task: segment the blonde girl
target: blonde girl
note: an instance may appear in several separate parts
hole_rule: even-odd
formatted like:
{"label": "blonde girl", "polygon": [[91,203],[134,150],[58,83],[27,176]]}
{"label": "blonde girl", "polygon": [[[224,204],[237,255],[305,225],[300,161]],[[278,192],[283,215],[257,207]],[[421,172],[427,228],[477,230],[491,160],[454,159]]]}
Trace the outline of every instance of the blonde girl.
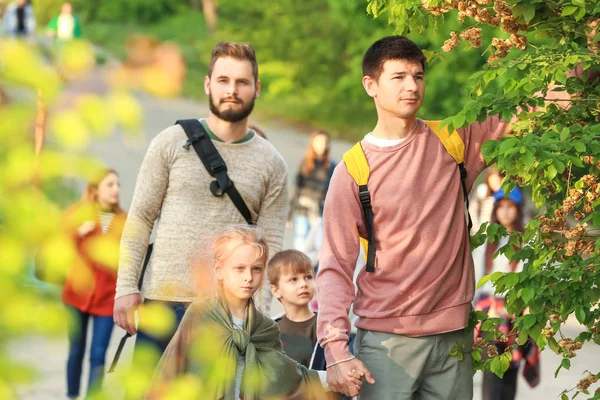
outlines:
{"label": "blonde girl", "polygon": [[[170,383],[185,374],[190,374],[202,381],[204,399],[252,399],[277,397],[305,399],[319,399],[325,397],[326,376],[320,376],[317,371],[309,370],[286,356],[283,352],[277,323],[260,313],[254,305],[253,296],[261,286],[265,273],[265,267],[268,257],[268,249],[264,238],[257,228],[242,226],[228,229],[217,237],[213,245],[212,269],[215,282],[215,293],[212,298],[192,303],[186,312],[181,324],[159,363],[154,380],[155,384],[147,398],[157,399],[169,390]],[[348,376],[348,380],[360,388],[362,375],[355,373]],[[203,351],[196,350],[211,348],[212,358]]]}

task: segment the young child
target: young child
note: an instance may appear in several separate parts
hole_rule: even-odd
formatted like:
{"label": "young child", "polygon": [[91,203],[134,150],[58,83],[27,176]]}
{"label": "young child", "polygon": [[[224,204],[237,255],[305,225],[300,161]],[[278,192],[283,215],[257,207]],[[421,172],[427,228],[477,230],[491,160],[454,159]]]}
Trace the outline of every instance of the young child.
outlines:
{"label": "young child", "polygon": [[317,315],[311,311],[309,305],[315,294],[314,269],[311,260],[303,253],[297,250],[285,250],[278,253],[270,260],[267,272],[272,294],[283,306],[285,313],[282,317],[276,318],[281,334],[281,340],[284,352],[291,358],[304,366],[309,367],[317,341],[316,330]]}
{"label": "young child", "polygon": [[[530,386],[535,387],[539,382],[539,351],[533,340],[528,342],[511,351],[512,359],[508,369],[502,379],[490,372],[484,373],[482,388],[482,400],[494,399],[513,400],[516,396],[518,372],[524,359],[523,375]],[[494,343],[501,354],[514,343],[514,335],[509,335],[513,328],[513,321],[514,317],[509,315],[504,305],[505,300],[503,296],[495,294],[491,284],[485,285],[480,292],[480,296],[474,308],[483,311],[493,318],[502,318],[503,322],[498,325],[500,331],[507,336],[508,341]],[[499,224],[506,228],[509,233],[515,231],[523,232],[523,220],[522,197],[521,192],[516,189],[507,196],[501,190],[493,194],[496,200],[491,215],[491,222]],[[502,253],[495,258],[493,256],[497,249],[507,243],[508,237],[503,237],[496,243],[487,243],[486,250],[485,274],[497,273],[520,272],[523,264],[511,261]],[[476,336],[485,337],[486,332],[480,332],[480,327],[476,328]]]}
{"label": "young child", "polygon": [[[216,282],[215,297],[191,303],[174,337],[167,348],[157,368],[152,389],[147,398],[156,399],[165,394],[177,378],[200,378],[202,386],[202,398],[207,399],[244,400],[282,396],[286,398],[319,399],[325,396],[323,388],[327,386],[325,374],[310,370],[287,357],[282,350],[279,331],[276,322],[258,312],[251,297],[261,286],[268,254],[266,242],[257,229],[245,226],[232,228],[219,235],[214,243],[212,266]],[[360,390],[362,374],[353,371],[346,378]]]}

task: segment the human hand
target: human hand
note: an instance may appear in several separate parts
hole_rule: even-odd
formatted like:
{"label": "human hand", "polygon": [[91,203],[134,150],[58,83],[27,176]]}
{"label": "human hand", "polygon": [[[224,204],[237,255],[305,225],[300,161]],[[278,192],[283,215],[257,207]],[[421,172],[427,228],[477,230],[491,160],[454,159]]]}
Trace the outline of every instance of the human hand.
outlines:
{"label": "human hand", "polygon": [[84,236],[93,231],[96,227],[96,223],[95,221],[87,220],[89,221],[85,221],[78,229],[77,232],[79,236]]}
{"label": "human hand", "polygon": [[135,311],[137,310],[138,306],[142,304],[142,297],[138,292],[133,294],[127,295],[116,299],[114,303],[114,308],[113,317],[116,325],[120,327],[132,335],[136,335],[137,331],[135,324]]}
{"label": "human hand", "polygon": [[358,391],[360,393],[362,386],[362,379],[365,375],[364,371],[358,371],[354,369],[352,369],[347,375],[347,380],[352,384],[353,384]]}
{"label": "human hand", "polygon": [[333,388],[336,391],[342,393],[347,396],[353,397],[359,395],[362,386],[356,384],[357,379],[362,382],[360,378],[364,377],[368,383],[372,384],[376,383],[370,372],[360,360],[353,358],[353,359],[339,363],[327,368],[327,379],[329,386]]}

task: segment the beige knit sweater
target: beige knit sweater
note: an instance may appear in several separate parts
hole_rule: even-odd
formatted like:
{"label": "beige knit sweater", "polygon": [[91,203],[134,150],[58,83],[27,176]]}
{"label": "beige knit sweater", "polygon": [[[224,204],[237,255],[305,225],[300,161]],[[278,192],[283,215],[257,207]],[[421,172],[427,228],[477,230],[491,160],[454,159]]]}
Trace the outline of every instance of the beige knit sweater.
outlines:
{"label": "beige knit sweater", "polygon": [[[188,302],[194,300],[198,293],[195,270],[198,259],[207,258],[206,245],[215,234],[228,226],[246,223],[228,196],[217,198],[208,189],[213,179],[206,170],[194,149],[185,150],[183,146],[188,138],[180,125],[174,125],[161,132],[151,141],[140,170],[122,239],[116,291],[116,298],[139,292],[137,285],[144,257],[155,220],[158,220],[153,253],[144,277],[142,291],[145,298],[160,300]],[[213,142],[227,165],[229,176],[244,199],[258,226],[265,234],[271,256],[281,249],[285,225],[287,198],[287,167],[283,158],[268,141],[255,135],[250,140],[240,143]],[[268,313],[272,297],[266,283],[259,298],[261,309]]]}

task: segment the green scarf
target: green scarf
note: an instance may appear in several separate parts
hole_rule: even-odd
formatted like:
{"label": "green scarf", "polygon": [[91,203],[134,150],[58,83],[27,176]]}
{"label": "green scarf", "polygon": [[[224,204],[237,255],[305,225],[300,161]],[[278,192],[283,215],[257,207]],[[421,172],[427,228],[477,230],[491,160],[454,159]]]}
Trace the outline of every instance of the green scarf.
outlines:
{"label": "green scarf", "polygon": [[[233,327],[231,314],[224,301],[215,299],[194,303],[188,308],[179,328],[164,354],[157,369],[157,381],[164,383],[187,373],[202,376],[205,392],[204,399],[235,400],[234,391],[238,357],[243,355],[245,362],[241,391],[244,400],[281,396],[306,400],[324,398],[324,393],[316,371],[309,370],[283,354],[278,326],[274,321],[260,313],[251,300],[245,312],[244,331]],[[206,353],[213,353],[211,357]]]}

